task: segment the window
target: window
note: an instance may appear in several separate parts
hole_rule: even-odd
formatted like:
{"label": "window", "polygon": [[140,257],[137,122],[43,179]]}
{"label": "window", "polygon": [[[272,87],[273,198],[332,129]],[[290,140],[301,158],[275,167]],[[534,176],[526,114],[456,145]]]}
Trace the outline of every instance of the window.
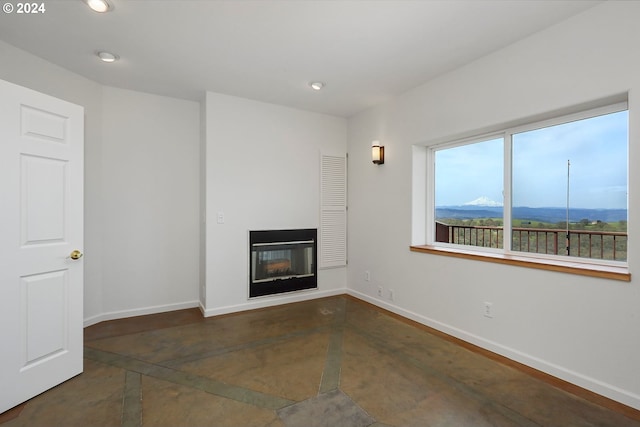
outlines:
{"label": "window", "polygon": [[578,261],[593,265],[625,266],[627,257],[628,112],[626,102],[508,129],[485,136],[447,143],[426,149],[432,186],[427,188],[427,244],[434,247],[494,254],[507,254],[542,260]]}
{"label": "window", "polygon": [[503,194],[502,190],[504,181],[503,166],[503,151],[504,141],[502,137],[498,137],[457,146],[434,150],[435,158],[435,238],[437,242],[497,248],[503,248]]}

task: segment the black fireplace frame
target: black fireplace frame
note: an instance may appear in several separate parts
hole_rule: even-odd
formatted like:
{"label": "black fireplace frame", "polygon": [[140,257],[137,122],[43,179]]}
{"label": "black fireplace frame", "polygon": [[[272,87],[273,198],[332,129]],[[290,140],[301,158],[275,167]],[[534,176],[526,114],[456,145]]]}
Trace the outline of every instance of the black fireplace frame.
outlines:
{"label": "black fireplace frame", "polygon": [[[249,230],[249,298],[272,295],[296,291],[312,289],[317,289],[317,229],[296,229],[274,230]],[[312,267],[312,274],[307,277],[291,277],[264,282],[255,282],[254,272],[252,266],[252,260],[254,244],[267,243],[277,243],[300,242],[302,241],[312,241],[313,252]]]}

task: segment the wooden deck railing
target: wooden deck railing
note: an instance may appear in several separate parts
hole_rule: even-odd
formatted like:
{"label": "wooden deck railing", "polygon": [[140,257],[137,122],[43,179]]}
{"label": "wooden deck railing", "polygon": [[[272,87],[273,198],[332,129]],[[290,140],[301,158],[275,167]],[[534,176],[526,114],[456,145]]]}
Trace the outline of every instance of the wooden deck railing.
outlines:
{"label": "wooden deck railing", "polygon": [[[622,232],[579,230],[569,230],[569,244],[567,248],[567,231],[559,229],[529,228],[516,227],[512,229],[512,249],[524,252],[574,256],[578,257],[625,261],[627,257],[627,232]],[[436,222],[436,241],[450,243],[495,248],[503,248],[504,232],[502,226],[478,226],[450,225],[440,222]]]}

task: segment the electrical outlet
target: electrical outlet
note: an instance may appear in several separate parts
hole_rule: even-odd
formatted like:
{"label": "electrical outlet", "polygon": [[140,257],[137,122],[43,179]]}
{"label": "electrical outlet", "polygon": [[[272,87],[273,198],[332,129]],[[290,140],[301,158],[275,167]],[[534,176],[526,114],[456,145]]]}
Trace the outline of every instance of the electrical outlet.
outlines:
{"label": "electrical outlet", "polygon": [[493,312],[492,303],[490,302],[484,302],[484,316],[488,318],[493,318]]}
{"label": "electrical outlet", "polygon": [[369,282],[371,279],[370,271],[368,270],[367,269],[364,273],[364,275],[365,281]]}
{"label": "electrical outlet", "polygon": [[389,289],[388,293],[389,297],[389,300],[394,301],[395,299],[395,293],[393,289]]}
{"label": "electrical outlet", "polygon": [[378,286],[378,288],[377,292],[378,296],[382,297],[383,295],[383,288],[382,286]]}

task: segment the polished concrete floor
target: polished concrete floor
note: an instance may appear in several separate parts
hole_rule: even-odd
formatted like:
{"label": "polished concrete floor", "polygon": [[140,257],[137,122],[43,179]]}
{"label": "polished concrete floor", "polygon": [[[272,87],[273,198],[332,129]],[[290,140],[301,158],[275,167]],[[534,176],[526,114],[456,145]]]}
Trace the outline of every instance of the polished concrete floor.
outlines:
{"label": "polished concrete floor", "polygon": [[101,323],[85,329],[85,372],[0,417],[2,427],[25,426],[263,426],[275,427],[494,426],[640,426],[639,411],[610,409],[578,394],[571,394],[536,376],[490,358],[350,297],[340,296],[231,315],[204,319],[196,309]]}

